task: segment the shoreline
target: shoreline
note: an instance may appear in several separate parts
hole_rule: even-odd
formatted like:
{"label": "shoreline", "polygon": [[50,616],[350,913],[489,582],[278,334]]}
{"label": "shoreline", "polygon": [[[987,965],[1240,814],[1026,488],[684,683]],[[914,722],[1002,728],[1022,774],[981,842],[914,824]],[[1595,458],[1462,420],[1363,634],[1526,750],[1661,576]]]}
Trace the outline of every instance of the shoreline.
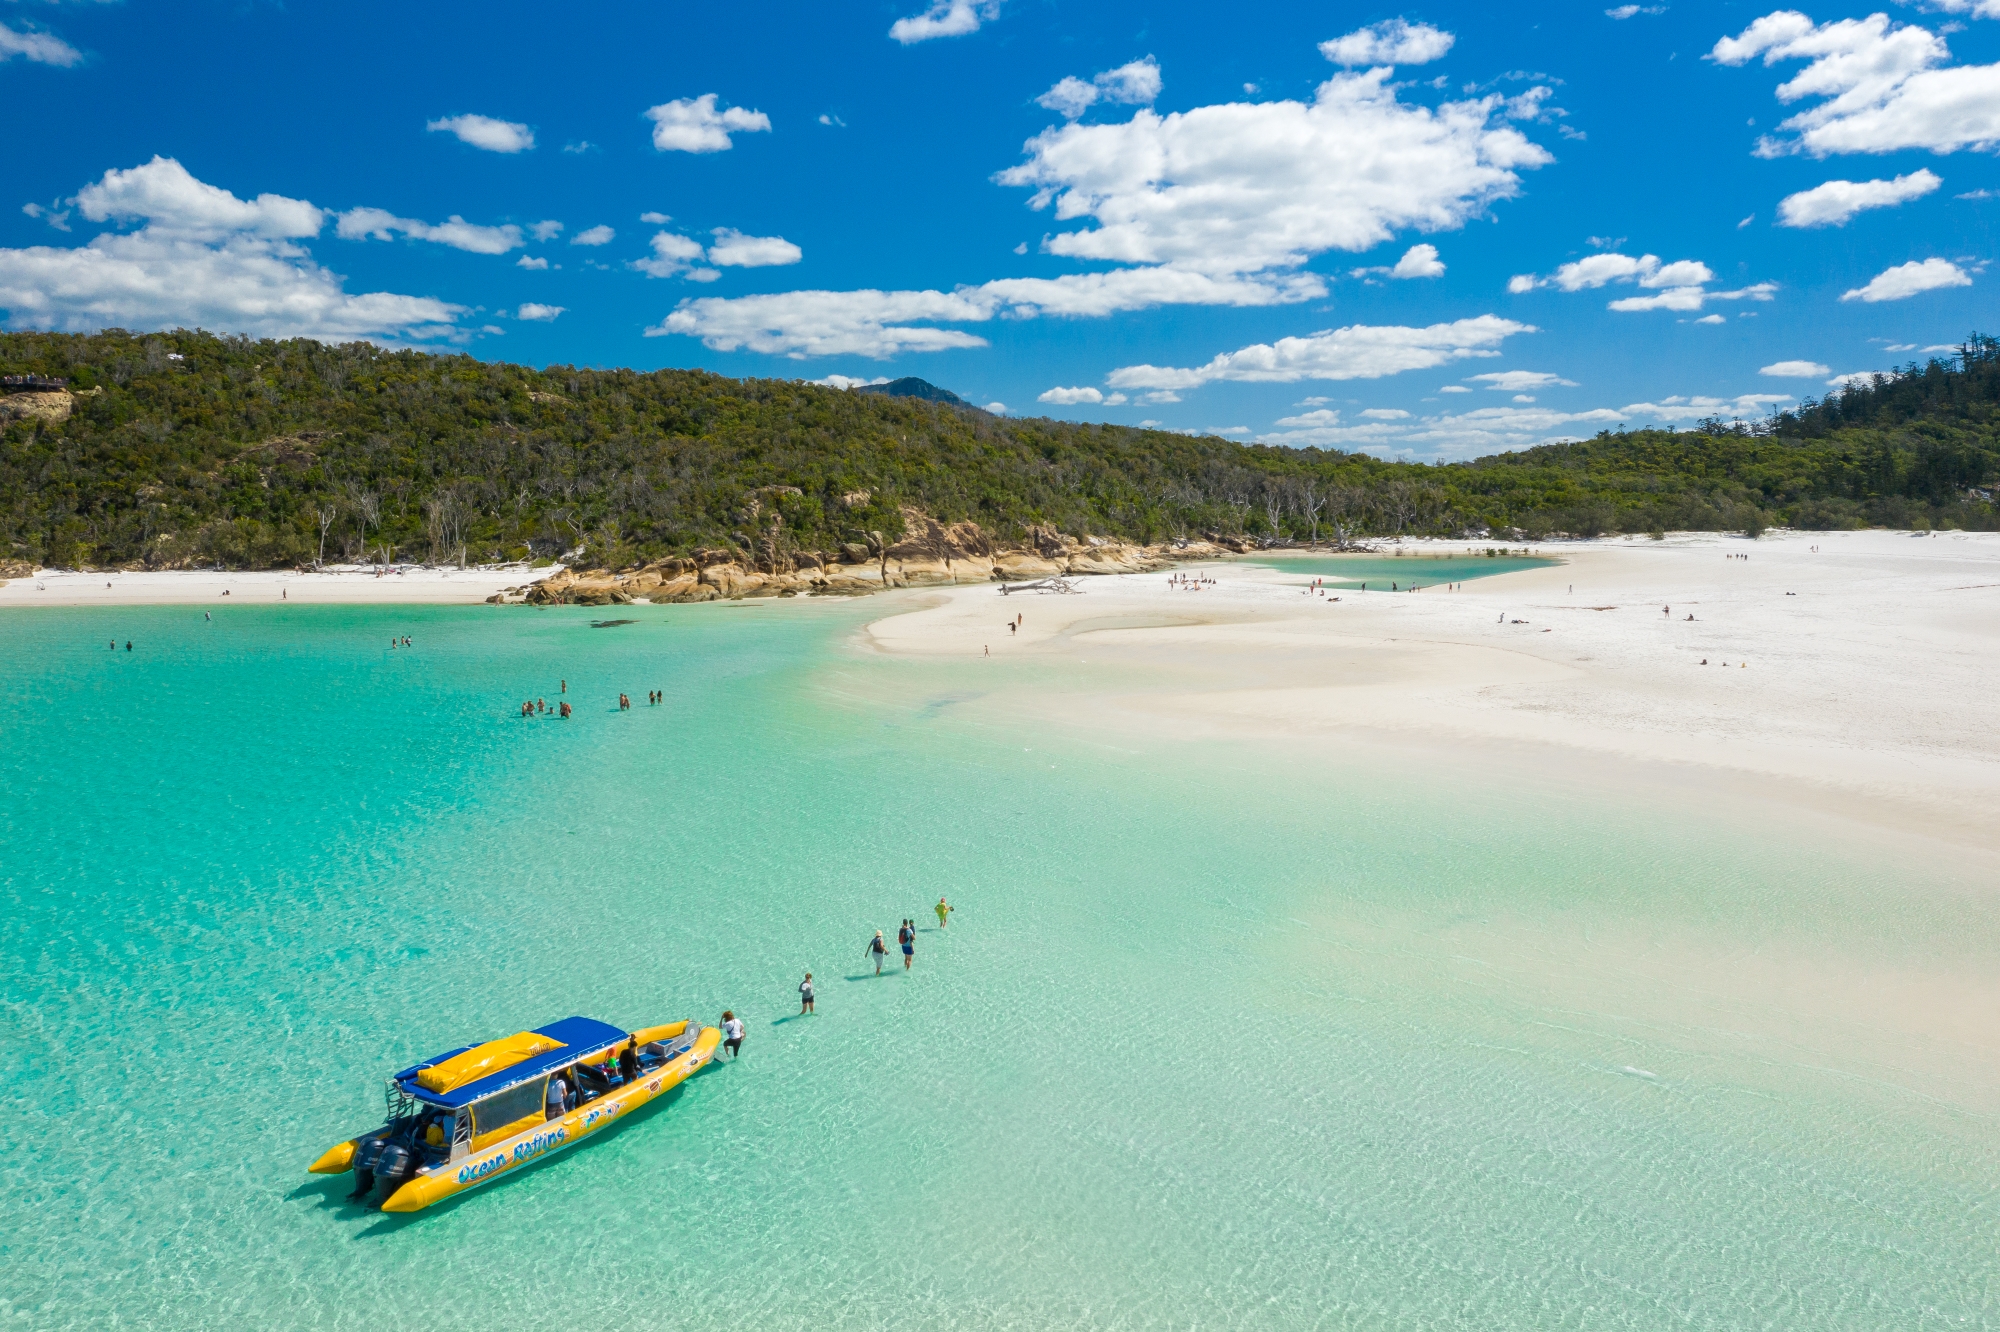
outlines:
{"label": "shoreline", "polygon": [[199,604],[239,605],[328,604],[477,604],[509,589],[563,571],[561,564],[537,571],[526,564],[463,568],[388,566],[394,571],[378,576],[374,566],[333,566],[314,571],[284,570],[234,571],[190,570],[154,571],[92,571],[38,570],[35,574],[0,581],[0,609],[26,607],[110,607]]}

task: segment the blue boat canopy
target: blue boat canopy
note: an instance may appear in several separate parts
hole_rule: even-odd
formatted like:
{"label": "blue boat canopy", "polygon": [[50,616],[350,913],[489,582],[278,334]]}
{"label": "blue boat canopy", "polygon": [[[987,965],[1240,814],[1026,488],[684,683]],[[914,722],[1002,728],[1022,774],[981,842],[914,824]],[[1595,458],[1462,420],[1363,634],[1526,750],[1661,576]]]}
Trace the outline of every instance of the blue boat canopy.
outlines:
{"label": "blue boat canopy", "polygon": [[468,1046],[452,1050],[397,1073],[393,1079],[404,1093],[427,1104],[454,1110],[583,1059],[598,1055],[627,1038],[627,1031],[599,1020],[573,1015],[534,1031],[562,1044],[560,1048],[535,1055],[478,1080],[443,1093],[428,1091],[416,1082],[420,1071],[476,1047]]}

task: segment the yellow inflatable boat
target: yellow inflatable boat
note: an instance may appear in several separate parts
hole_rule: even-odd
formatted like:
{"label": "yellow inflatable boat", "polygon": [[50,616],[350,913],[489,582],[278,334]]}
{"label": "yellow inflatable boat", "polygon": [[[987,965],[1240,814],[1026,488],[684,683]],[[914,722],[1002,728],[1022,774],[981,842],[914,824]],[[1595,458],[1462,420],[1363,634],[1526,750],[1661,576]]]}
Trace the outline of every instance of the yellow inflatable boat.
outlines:
{"label": "yellow inflatable boat", "polygon": [[314,1174],[357,1173],[353,1198],[368,1199],[379,1185],[385,1190],[384,1212],[414,1212],[570,1146],[665,1093],[711,1060],[722,1036],[717,1029],[686,1021],[627,1031],[593,1019],[573,1016],[536,1030],[454,1050],[396,1074],[387,1084],[388,1121],[380,1128],[332,1147],[309,1167]]}

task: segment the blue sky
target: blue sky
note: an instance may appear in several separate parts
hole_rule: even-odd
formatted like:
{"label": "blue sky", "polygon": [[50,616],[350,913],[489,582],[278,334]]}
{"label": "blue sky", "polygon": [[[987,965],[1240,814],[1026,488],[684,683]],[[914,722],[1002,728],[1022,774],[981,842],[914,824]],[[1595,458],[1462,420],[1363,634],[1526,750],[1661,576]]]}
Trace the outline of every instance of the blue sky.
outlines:
{"label": "blue sky", "polygon": [[1460,457],[1611,428],[1756,414],[1988,327],[1992,221],[2000,207],[2000,0],[1785,10],[1768,4],[1312,6],[1248,1],[1230,6],[989,0],[741,7],[302,4],[0,0],[0,82],[12,199],[0,199],[0,310],[10,328],[177,327],[462,349],[482,358],[844,381],[915,374],[1004,409],[1425,458]]}

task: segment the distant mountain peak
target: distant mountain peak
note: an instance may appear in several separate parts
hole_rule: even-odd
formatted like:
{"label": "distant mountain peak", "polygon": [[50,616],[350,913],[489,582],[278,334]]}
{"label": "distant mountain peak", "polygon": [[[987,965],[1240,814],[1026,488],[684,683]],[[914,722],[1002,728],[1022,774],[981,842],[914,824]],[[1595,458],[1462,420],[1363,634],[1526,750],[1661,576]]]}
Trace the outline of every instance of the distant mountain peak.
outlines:
{"label": "distant mountain peak", "polygon": [[857,386],[859,391],[899,397],[911,397],[961,406],[973,405],[957,395],[920,378],[911,376],[900,378],[886,383]]}

